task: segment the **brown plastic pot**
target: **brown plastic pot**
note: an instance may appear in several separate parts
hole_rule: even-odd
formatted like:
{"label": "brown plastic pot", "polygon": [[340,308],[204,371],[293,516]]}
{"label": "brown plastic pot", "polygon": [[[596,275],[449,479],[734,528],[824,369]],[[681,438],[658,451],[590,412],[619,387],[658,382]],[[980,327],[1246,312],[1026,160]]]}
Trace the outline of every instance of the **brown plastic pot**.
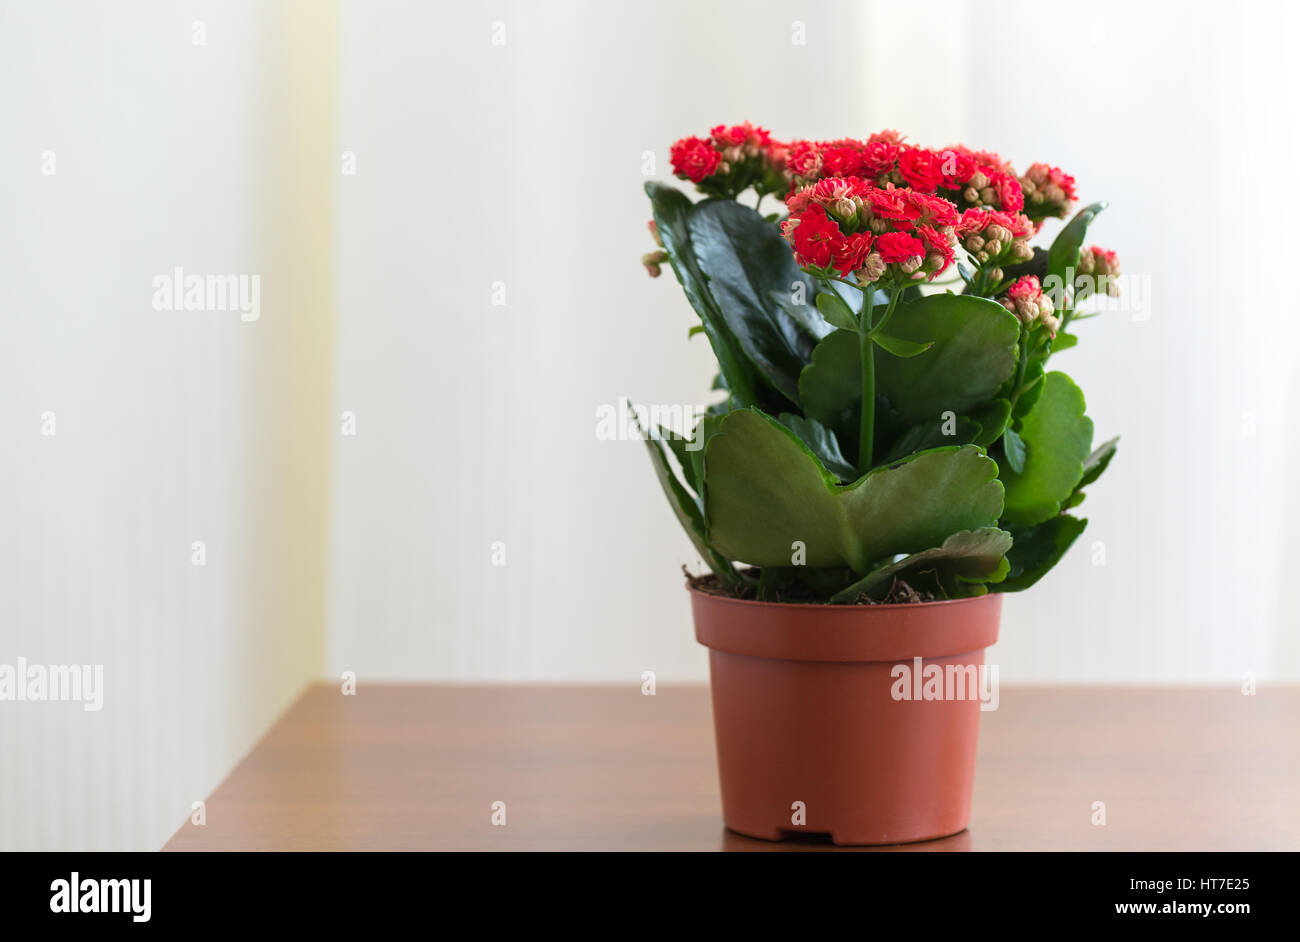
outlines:
{"label": "brown plastic pot", "polygon": [[696,639],[710,649],[711,690],[725,826],[747,836],[779,841],[801,832],[828,834],[835,844],[886,844],[925,840],[956,834],[968,826],[980,712],[978,693],[963,699],[895,699],[909,678],[893,667],[904,664],[913,676],[919,657],[923,679],[926,667],[980,669],[986,647],[996,642],[1001,608],[999,593],[955,601],[873,606],[844,606],[756,602],[721,597],[691,589]]}

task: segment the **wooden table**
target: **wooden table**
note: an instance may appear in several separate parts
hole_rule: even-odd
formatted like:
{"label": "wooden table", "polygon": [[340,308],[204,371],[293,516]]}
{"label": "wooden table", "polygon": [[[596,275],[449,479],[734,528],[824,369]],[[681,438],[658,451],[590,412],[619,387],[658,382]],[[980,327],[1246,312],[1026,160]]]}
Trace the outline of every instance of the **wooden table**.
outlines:
{"label": "wooden table", "polygon": [[[730,833],[721,822],[708,691],[703,687],[664,689],[644,697],[639,687],[361,686],[354,697],[324,685],[309,688],[206,802],[206,826],[182,825],[165,850],[844,850],[814,840],[770,844]],[[1300,850],[1300,688],[1265,689],[1250,697],[1230,688],[1002,688],[999,710],[983,713],[972,823],[966,832],[940,841],[898,846],[894,850]],[[493,803],[505,802],[505,826],[493,825]],[[1105,802],[1106,824],[1092,824],[1097,801]]]}

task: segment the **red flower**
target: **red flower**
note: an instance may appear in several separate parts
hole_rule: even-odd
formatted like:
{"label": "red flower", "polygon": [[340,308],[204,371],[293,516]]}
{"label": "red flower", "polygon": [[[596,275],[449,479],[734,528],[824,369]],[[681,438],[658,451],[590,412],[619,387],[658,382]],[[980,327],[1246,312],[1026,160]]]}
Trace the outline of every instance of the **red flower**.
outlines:
{"label": "red flower", "polygon": [[728,127],[724,125],[718,125],[711,130],[711,136],[715,144],[720,148],[735,147],[743,147],[747,145],[754,149],[764,147],[771,143],[770,132],[747,121],[741,124]]}
{"label": "red flower", "polygon": [[949,267],[955,259],[955,253],[950,238],[944,233],[930,226],[920,225],[916,230],[927,248],[929,256],[937,256],[940,261],[937,265],[925,265],[931,280]]}
{"label": "red flower", "polygon": [[944,198],[914,191],[904,191],[904,197],[916,210],[915,225],[955,226],[959,220],[955,205]]}
{"label": "red flower", "polygon": [[898,154],[898,169],[903,178],[915,189],[924,193],[934,193],[943,179],[940,161],[934,152],[920,148],[905,148]]}
{"label": "red flower", "polygon": [[793,239],[793,247],[800,265],[825,269],[829,267],[836,254],[844,252],[844,238],[835,222],[828,217],[820,205],[814,203],[803,213],[790,233]]}
{"label": "red flower", "polygon": [[1022,300],[1035,300],[1042,294],[1040,281],[1036,276],[1030,275],[1019,278],[1006,292],[1010,298],[1017,301]]}
{"label": "red flower", "polygon": [[873,239],[869,233],[855,233],[845,239],[843,245],[834,252],[834,265],[841,275],[846,276],[862,267],[864,262],[872,247]]}
{"label": "red flower", "polygon": [[868,142],[863,151],[862,158],[863,169],[868,176],[879,177],[890,172],[894,169],[900,149],[898,145],[884,140],[873,140]]}
{"label": "red flower", "polygon": [[673,144],[670,150],[670,159],[674,173],[680,177],[685,177],[698,184],[716,172],[721,161],[720,155],[708,142],[696,137],[684,138]]}
{"label": "red flower", "polygon": [[875,239],[874,248],[886,263],[902,263],[915,258],[923,258],[926,253],[924,243],[914,236],[903,232],[886,232]]}
{"label": "red flower", "polygon": [[999,206],[1003,211],[1018,212],[1024,208],[1024,199],[1020,183],[1015,177],[1003,172],[993,171],[990,175],[990,184],[993,188],[998,199]]}
{"label": "red flower", "polygon": [[861,153],[857,145],[846,145],[838,143],[827,147],[822,150],[822,173],[829,177],[843,177],[856,176],[860,171],[862,164]]}
{"label": "red flower", "polygon": [[941,185],[949,189],[962,189],[976,171],[976,162],[973,156],[963,150],[949,148],[939,153],[939,168],[942,178]]}
{"label": "red flower", "polygon": [[867,198],[870,209],[873,214],[887,220],[909,225],[920,216],[920,210],[909,197],[910,191],[890,187],[883,189],[870,189]]}
{"label": "red flower", "polygon": [[982,233],[985,228],[991,224],[991,211],[973,208],[969,208],[964,211],[957,225],[958,233],[964,235]]}
{"label": "red flower", "polygon": [[810,178],[820,173],[822,166],[822,157],[821,150],[814,142],[803,140],[789,143],[786,159],[786,166],[789,172],[796,177],[805,178]]}

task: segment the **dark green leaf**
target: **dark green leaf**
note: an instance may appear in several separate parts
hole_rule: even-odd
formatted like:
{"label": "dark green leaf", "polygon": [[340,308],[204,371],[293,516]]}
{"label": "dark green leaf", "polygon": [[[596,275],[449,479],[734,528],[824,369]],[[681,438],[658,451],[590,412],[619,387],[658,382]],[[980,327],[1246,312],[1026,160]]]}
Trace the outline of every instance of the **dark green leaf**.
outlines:
{"label": "dark green leaf", "polygon": [[1001,437],[1010,419],[1011,413],[1011,404],[1008,400],[999,398],[994,400],[971,413],[971,419],[979,424],[980,430],[979,434],[972,443],[985,447],[989,447]]}
{"label": "dark green leaf", "polygon": [[833,432],[814,419],[784,412],[778,417],[779,421],[792,431],[822,463],[825,467],[841,480],[846,482],[855,480],[858,476],[853,465],[845,459]]}
{"label": "dark green leaf", "polygon": [[1009,575],[995,588],[1003,592],[1021,591],[1033,585],[1057,563],[1085,528],[1087,520],[1059,514],[1035,526],[1026,528],[1012,528],[1013,545],[1007,556],[1010,566]]}
{"label": "dark green leaf", "polygon": [[981,434],[981,425],[967,417],[959,416],[948,418],[941,416],[912,427],[898,437],[881,463],[888,464],[908,455],[937,447],[967,444],[977,441]]}
{"label": "dark green leaf", "polygon": [[1020,327],[1017,318],[998,303],[982,298],[944,294],[901,303],[887,326],[891,336],[917,343],[934,342],[934,347],[915,357],[901,359],[880,349],[875,357],[876,391],[893,405],[905,425],[916,425],[948,410],[961,415],[992,400],[1016,368]]}
{"label": "dark green leaf", "polygon": [[790,312],[796,293],[801,300],[814,297],[814,287],[809,277],[798,269],[789,245],[776,229],[751,208],[729,201],[706,200],[695,205],[687,215],[687,227],[698,268],[708,277],[708,290],[737,345],[761,376],[792,403],[798,405],[798,378],[820,336],[811,332],[811,319],[802,324]]}
{"label": "dark green leaf", "polygon": [[755,367],[748,361],[708,287],[708,279],[695,257],[687,220],[694,206],[684,193],[670,186],[648,181],[646,191],[650,198],[657,232],[669,256],[669,261],[690,303],[700,317],[732,397],[737,405],[750,406],[766,399],[761,394],[762,382]]}
{"label": "dark green leaf", "polygon": [[861,400],[861,365],[858,334],[852,331],[837,330],[822,340],[813,351],[810,362],[802,371],[799,378],[799,396],[805,414],[832,428],[838,428],[844,422],[846,411],[856,412],[855,404]]}
{"label": "dark green leaf", "polygon": [[1026,456],[1026,445],[1018,433],[1013,428],[1007,427],[1003,435],[1003,446],[1008,466],[1015,472],[1021,475],[1024,471]]}
{"label": "dark green leaf", "polygon": [[664,444],[651,436],[646,435],[645,440],[657,477],[675,515],[701,557],[725,584],[735,584],[737,578],[731,563],[714,549],[709,542],[702,510],[694,495],[690,494],[674,474]]}

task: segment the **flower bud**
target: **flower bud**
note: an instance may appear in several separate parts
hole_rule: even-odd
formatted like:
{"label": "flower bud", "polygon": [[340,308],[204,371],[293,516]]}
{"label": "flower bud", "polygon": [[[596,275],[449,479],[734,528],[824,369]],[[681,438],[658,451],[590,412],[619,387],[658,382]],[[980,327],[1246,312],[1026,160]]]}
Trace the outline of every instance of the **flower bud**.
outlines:
{"label": "flower bud", "polygon": [[663,251],[655,251],[642,256],[641,262],[645,267],[650,277],[659,277],[661,273],[661,263],[668,259],[668,254]]}
{"label": "flower bud", "polygon": [[1091,251],[1086,249],[1080,253],[1077,269],[1077,273],[1091,275],[1095,269],[1095,256]]}
{"label": "flower bud", "polygon": [[963,197],[966,202],[971,203],[978,203],[980,194],[978,190],[972,186],[968,186],[963,192]]}
{"label": "flower bud", "polygon": [[923,261],[920,256],[911,256],[899,264],[899,268],[906,274],[911,274],[919,270]]}
{"label": "flower bud", "polygon": [[654,219],[648,220],[648,227],[651,235],[657,245],[662,248],[664,246],[657,230],[657,225]]}
{"label": "flower bud", "polygon": [[1027,261],[1033,257],[1033,250],[1026,239],[1015,239],[1011,246],[1011,252],[1012,258],[1018,261]]}
{"label": "flower bud", "polygon": [[984,238],[976,234],[972,234],[966,239],[965,244],[966,249],[973,253],[981,251],[985,247],[985,242]]}
{"label": "flower bud", "polygon": [[1001,243],[1009,242],[1012,238],[1012,233],[1006,228],[998,224],[994,224],[987,227],[984,232],[986,239],[992,240],[996,240]]}
{"label": "flower bud", "polygon": [[851,226],[856,220],[857,206],[853,200],[844,196],[833,201],[828,207],[830,213],[840,221]]}
{"label": "flower bud", "polygon": [[989,255],[994,257],[1000,254],[1003,247],[1001,241],[995,238],[986,241],[985,248]]}
{"label": "flower bud", "polygon": [[867,284],[876,282],[885,272],[886,264],[879,253],[872,252],[866,258],[862,266],[856,273],[859,284]]}
{"label": "flower bud", "polygon": [[942,255],[937,253],[931,253],[926,256],[922,266],[923,271],[931,273],[940,271],[945,267],[946,261]]}
{"label": "flower bud", "polygon": [[977,170],[968,181],[969,187],[977,191],[984,190],[989,184],[989,178],[981,171]]}
{"label": "flower bud", "polygon": [[1000,283],[1005,275],[1001,268],[995,268],[990,270],[989,275],[994,284]]}
{"label": "flower bud", "polygon": [[991,205],[995,204],[996,198],[996,192],[990,187],[986,186],[981,188],[979,192],[980,202],[987,205]]}

